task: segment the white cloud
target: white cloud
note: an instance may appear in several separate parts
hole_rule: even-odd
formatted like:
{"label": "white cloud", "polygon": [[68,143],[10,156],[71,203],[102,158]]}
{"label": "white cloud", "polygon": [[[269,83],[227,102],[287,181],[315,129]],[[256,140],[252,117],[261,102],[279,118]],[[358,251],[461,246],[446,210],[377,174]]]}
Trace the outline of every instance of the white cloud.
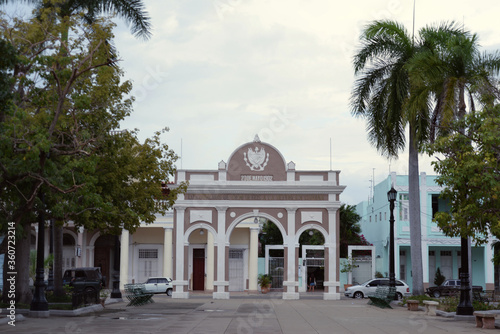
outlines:
{"label": "white cloud", "polygon": [[[215,169],[220,160],[226,160],[235,148],[252,139],[256,133],[280,150],[287,161],[293,160],[299,169],[330,169],[330,137],[333,141],[332,168],[341,170],[341,183],[348,186],[341,200],[353,205],[367,198],[373,173],[377,182],[386,178],[390,170],[403,174],[407,173],[407,152],[402,152],[399,160],[389,161],[379,155],[366,139],[365,121],[351,117],[348,102],[354,79],[351,60],[357,46],[359,33],[365,24],[374,19],[392,19],[402,22],[411,32],[413,2],[398,0],[371,1],[355,0],[340,4],[332,1],[228,0],[215,0],[209,3],[188,1],[148,2],[156,31],[152,41],[142,44],[121,33],[117,44],[124,58],[129,59],[124,64],[139,82],[148,76],[145,66],[157,66],[167,73],[169,77],[148,92],[147,99],[136,106],[136,112],[129,124],[140,124],[146,136],[156,127],[169,125],[172,131],[166,139],[178,153],[183,139],[183,168],[198,168]],[[417,1],[416,29],[428,24],[449,20],[465,21],[468,27],[479,34],[485,46],[499,44],[496,40],[497,33],[490,28],[499,6],[495,1],[480,1],[472,3],[464,1]],[[421,171],[433,174],[428,158],[421,157]],[[276,113],[285,111],[292,116],[283,123],[276,122]]]}
{"label": "white cloud", "polygon": [[[330,169],[330,137],[333,145],[332,168],[341,170],[340,181],[348,187],[340,199],[352,205],[366,199],[373,174],[377,183],[386,178],[390,170],[407,175],[407,152],[402,152],[399,160],[391,162],[380,156],[367,140],[364,121],[350,116],[349,99],[354,79],[351,60],[358,46],[358,37],[363,26],[374,19],[395,19],[412,31],[413,1],[393,0],[354,0],[343,2],[324,0],[217,0],[205,1],[183,0],[170,1],[148,0],[145,4],[152,18],[154,34],[150,41],[142,41],[133,37],[125,24],[117,17],[116,45],[123,60],[126,78],[134,81],[135,111],[128,121],[122,122],[125,128],[140,128],[143,138],[167,125],[171,130],[164,139],[180,155],[182,138],[183,168],[216,169],[219,160],[226,160],[236,147],[252,139],[256,133],[280,150],[287,161],[293,160],[299,169]],[[483,46],[491,50],[499,45],[496,23],[500,5],[495,1],[420,1],[416,3],[416,29],[437,22],[456,20],[478,35]],[[421,171],[433,174],[428,158],[421,157]]]}

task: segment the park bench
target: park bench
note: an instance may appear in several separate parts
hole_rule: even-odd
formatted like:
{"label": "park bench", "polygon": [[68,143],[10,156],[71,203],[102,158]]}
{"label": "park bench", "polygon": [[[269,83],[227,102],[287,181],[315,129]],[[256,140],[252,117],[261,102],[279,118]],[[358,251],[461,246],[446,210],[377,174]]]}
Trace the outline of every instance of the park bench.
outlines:
{"label": "park bench", "polygon": [[407,307],[409,311],[418,311],[419,301],[417,300],[407,300],[406,303],[407,303]]}
{"label": "park bench", "polygon": [[495,329],[495,317],[499,314],[486,311],[476,311],[472,314],[474,314],[476,321],[476,327],[486,329]]}
{"label": "park bench", "polygon": [[390,304],[394,299],[395,301],[396,292],[396,288],[394,287],[392,288],[388,286],[381,286],[379,285],[376,290],[374,295],[372,296],[367,296],[370,300],[369,304],[377,306],[383,308],[392,308]]}
{"label": "park bench", "polygon": [[422,302],[424,303],[426,310],[426,315],[436,316],[436,313],[437,307],[439,304],[439,302],[426,300]]}
{"label": "park bench", "polygon": [[149,293],[145,291],[145,287],[144,284],[127,284],[124,286],[126,294],[126,298],[130,301],[126,306],[141,306],[145,304],[154,302],[152,299],[153,293]]}

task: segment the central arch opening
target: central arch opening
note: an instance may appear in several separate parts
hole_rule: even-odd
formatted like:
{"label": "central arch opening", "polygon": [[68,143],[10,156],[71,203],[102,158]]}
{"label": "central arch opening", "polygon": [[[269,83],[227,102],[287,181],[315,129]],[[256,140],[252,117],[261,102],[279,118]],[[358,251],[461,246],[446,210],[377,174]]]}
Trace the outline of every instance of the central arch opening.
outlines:
{"label": "central arch opening", "polygon": [[310,291],[308,292],[324,291],[325,271],[325,253],[324,248],[325,238],[321,232],[315,229],[311,228],[302,232],[299,238],[299,257],[302,261],[301,278],[301,282],[299,282],[299,291],[303,292]]}
{"label": "central arch opening", "polygon": [[[258,216],[247,216],[238,223],[231,229],[229,237],[228,272],[229,292],[247,291],[257,291],[261,288],[257,285],[258,275],[263,274],[271,275],[272,279],[271,289],[283,289],[284,271],[285,265],[284,261],[283,240],[282,232],[278,226],[266,217]],[[271,251],[266,253],[266,247],[272,246]]]}

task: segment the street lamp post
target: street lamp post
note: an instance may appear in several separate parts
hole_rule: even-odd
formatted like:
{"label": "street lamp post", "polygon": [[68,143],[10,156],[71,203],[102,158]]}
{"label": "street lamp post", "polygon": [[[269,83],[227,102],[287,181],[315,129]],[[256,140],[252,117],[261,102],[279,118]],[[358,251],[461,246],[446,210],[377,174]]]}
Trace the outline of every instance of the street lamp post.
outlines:
{"label": "street lamp post", "polygon": [[471,302],[470,295],[471,288],[470,287],[469,273],[468,242],[467,238],[461,237],[461,264],[460,277],[461,281],[460,292],[460,299],[459,304],[457,307],[456,315],[473,315],[474,310]]}
{"label": "street lamp post", "polygon": [[389,285],[392,291],[395,291],[396,284],[395,277],[395,265],[394,242],[394,213],[395,203],[397,195],[397,191],[392,186],[387,194],[390,205],[390,237],[389,260]]}
{"label": "street lamp post", "polygon": [[45,291],[46,285],[44,281],[44,271],[45,231],[45,204],[43,192],[40,192],[40,198],[42,206],[38,214],[38,243],[37,248],[36,271],[35,281],[34,283],[35,289],[30,307],[30,315],[34,317],[48,317],[49,313],[48,303],[45,297]]}

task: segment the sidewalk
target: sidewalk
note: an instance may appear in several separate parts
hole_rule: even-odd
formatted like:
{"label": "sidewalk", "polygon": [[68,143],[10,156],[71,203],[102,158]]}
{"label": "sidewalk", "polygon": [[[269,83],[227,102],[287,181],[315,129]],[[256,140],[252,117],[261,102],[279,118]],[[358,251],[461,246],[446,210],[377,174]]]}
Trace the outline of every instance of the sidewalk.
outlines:
{"label": "sidewalk", "polygon": [[26,317],[25,321],[16,322],[16,326],[0,325],[0,332],[7,333],[53,334],[58,333],[100,333],[104,334],[139,333],[205,334],[209,333],[220,334],[284,333],[288,334],[323,333],[401,334],[420,333],[438,334],[445,333],[491,333],[491,330],[476,329],[474,322],[458,321],[441,317],[426,316],[423,311],[411,312],[404,307],[394,305],[394,309],[381,309],[367,304],[368,300],[360,300],[344,299],[336,301],[326,301],[319,299],[286,300],[278,299],[271,294],[263,296],[236,296],[228,300],[213,300],[204,296],[191,296],[190,300],[173,299],[164,295],[154,295],[155,303],[137,307],[127,307],[125,302],[108,305],[103,311],[88,315],[70,318],[53,316],[45,319],[38,319]]}

